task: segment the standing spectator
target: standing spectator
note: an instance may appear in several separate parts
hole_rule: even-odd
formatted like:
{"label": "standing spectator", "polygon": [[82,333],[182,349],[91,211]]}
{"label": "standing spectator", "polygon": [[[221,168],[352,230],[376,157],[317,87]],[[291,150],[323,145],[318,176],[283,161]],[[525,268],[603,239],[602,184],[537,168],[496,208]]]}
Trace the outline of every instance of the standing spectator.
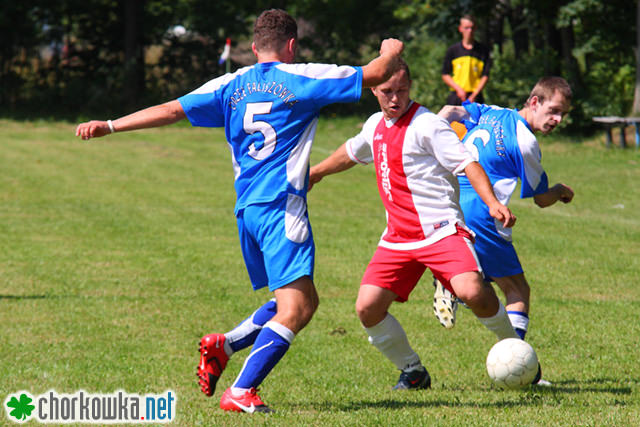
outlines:
{"label": "standing spectator", "polygon": [[475,40],[474,35],[476,28],[475,19],[470,15],[464,15],[460,20],[458,30],[462,36],[462,40],[448,48],[444,60],[442,70],[442,79],[450,88],[450,93],[446,101],[447,105],[461,105],[465,101],[484,103],[482,92],[488,81],[491,64],[490,51],[487,46]]}

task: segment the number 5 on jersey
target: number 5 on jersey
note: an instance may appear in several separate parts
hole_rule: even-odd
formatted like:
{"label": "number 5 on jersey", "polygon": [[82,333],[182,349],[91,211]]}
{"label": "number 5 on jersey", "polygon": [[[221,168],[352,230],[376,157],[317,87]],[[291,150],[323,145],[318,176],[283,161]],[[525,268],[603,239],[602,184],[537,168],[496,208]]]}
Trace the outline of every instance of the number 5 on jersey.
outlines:
{"label": "number 5 on jersey", "polygon": [[251,134],[258,132],[262,133],[264,140],[262,148],[256,149],[255,143],[250,144],[248,154],[253,158],[259,161],[263,160],[269,156],[275,149],[277,136],[274,128],[266,121],[254,120],[254,116],[259,115],[268,114],[271,112],[272,102],[259,102],[255,103],[247,103],[243,121],[243,127],[246,133]]}

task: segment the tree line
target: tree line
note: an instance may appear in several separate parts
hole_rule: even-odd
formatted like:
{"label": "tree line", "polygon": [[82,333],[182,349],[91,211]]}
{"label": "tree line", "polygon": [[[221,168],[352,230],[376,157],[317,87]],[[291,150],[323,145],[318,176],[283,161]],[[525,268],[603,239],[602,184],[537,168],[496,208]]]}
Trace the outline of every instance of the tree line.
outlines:
{"label": "tree line", "polygon": [[[28,2],[3,2],[0,15],[0,104],[5,115],[21,111],[50,116],[66,113],[112,112],[121,114],[139,107],[172,99],[225,72],[227,67],[217,62],[227,37],[232,39],[231,70],[253,63],[250,45],[253,20],[263,9],[274,7],[286,9],[298,20],[300,37],[299,61],[363,64],[374,56],[382,38],[393,36],[406,42],[406,59],[412,70],[414,99],[437,111],[443,104],[448,92],[439,75],[447,45],[459,40],[457,27],[460,16],[469,12],[477,18],[477,38],[492,47],[493,67],[485,95],[487,103],[521,108],[530,87],[543,75],[561,75],[571,83],[575,95],[574,106],[565,130],[585,132],[592,128],[590,117],[598,115],[628,115],[632,110],[636,80],[637,3],[632,0],[279,0],[247,0],[32,0]],[[348,112],[371,107],[373,97],[369,97],[358,107],[341,107]]]}

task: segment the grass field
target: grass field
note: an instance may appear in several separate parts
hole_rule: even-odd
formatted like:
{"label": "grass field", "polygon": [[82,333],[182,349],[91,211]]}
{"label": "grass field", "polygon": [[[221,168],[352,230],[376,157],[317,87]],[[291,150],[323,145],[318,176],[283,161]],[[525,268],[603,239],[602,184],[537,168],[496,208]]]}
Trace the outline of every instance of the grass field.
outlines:
{"label": "grass field", "polygon": [[[109,393],[119,389],[140,394],[176,391],[177,415],[174,425],[436,425],[459,426],[528,425],[640,426],[640,151],[604,148],[602,140],[579,143],[544,139],[542,160],[552,182],[563,181],[577,192],[573,203],[540,210],[529,200],[513,199],[511,207],[518,217],[514,239],[533,290],[529,341],[536,349],[552,387],[502,392],[490,383],[483,362],[495,338],[466,310],[461,308],[455,329],[443,330],[431,312],[432,286],[423,279],[408,303],[391,307],[433,377],[433,389],[421,392],[391,392],[399,372],[368,343],[353,309],[359,281],[384,226],[384,212],[377,196],[373,167],[359,167],[324,180],[308,196],[317,250],[316,281],[322,303],[316,315],[260,389],[262,398],[278,412],[267,417],[224,413],[217,407],[221,392],[230,385],[241,366],[247,351],[233,356],[213,398],[207,399],[196,386],[197,343],[202,334],[229,330],[271,295],[264,291],[251,292],[239,248],[233,212],[232,170],[223,132],[180,126],[114,136],[86,143],[74,138],[74,124],[55,122],[23,122],[0,120],[0,357],[0,400],[21,389],[38,395],[47,391]],[[357,119],[322,119],[311,161],[318,162],[358,129]],[[10,423],[2,411],[0,425]]]}

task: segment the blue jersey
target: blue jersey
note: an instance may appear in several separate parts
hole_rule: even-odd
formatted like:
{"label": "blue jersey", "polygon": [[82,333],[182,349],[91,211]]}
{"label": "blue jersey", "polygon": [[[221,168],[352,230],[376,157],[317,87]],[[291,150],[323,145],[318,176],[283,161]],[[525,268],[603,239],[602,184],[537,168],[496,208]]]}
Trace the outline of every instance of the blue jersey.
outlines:
{"label": "blue jersey", "polygon": [[[474,156],[482,166],[490,179],[499,200],[506,205],[515,189],[518,179],[521,179],[521,198],[530,197],[548,191],[548,178],[541,164],[541,152],[536,138],[524,118],[515,110],[473,103],[464,103],[464,107],[470,113],[470,119],[464,123],[469,129],[463,140],[466,147]],[[461,191],[474,191],[466,177],[459,177]]]}
{"label": "blue jersey", "polygon": [[[541,165],[541,152],[536,139],[528,124],[516,110],[466,102],[462,104],[470,115],[470,119],[465,121],[468,131],[463,140],[466,147],[484,168],[491,182],[495,195],[502,204],[507,205],[516,187],[517,181],[521,179],[521,198],[530,197],[548,191],[548,181],[547,176]],[[504,228],[501,223],[490,216],[488,208],[475,191],[466,177],[460,175],[460,204],[464,214],[466,225],[476,233],[475,249],[486,278],[513,276],[523,272],[521,264],[511,241],[511,228]]]}
{"label": "blue jersey", "polygon": [[198,89],[178,99],[193,126],[214,127],[225,127],[226,137],[230,147],[235,175],[235,187],[237,195],[236,214],[249,205],[273,201],[291,194],[305,198],[308,184],[309,155],[316,128],[319,111],[325,105],[340,102],[354,102],[360,99],[362,87],[362,67],[341,66],[321,64],[288,64],[277,62],[269,62],[248,66],[210,81]]}

